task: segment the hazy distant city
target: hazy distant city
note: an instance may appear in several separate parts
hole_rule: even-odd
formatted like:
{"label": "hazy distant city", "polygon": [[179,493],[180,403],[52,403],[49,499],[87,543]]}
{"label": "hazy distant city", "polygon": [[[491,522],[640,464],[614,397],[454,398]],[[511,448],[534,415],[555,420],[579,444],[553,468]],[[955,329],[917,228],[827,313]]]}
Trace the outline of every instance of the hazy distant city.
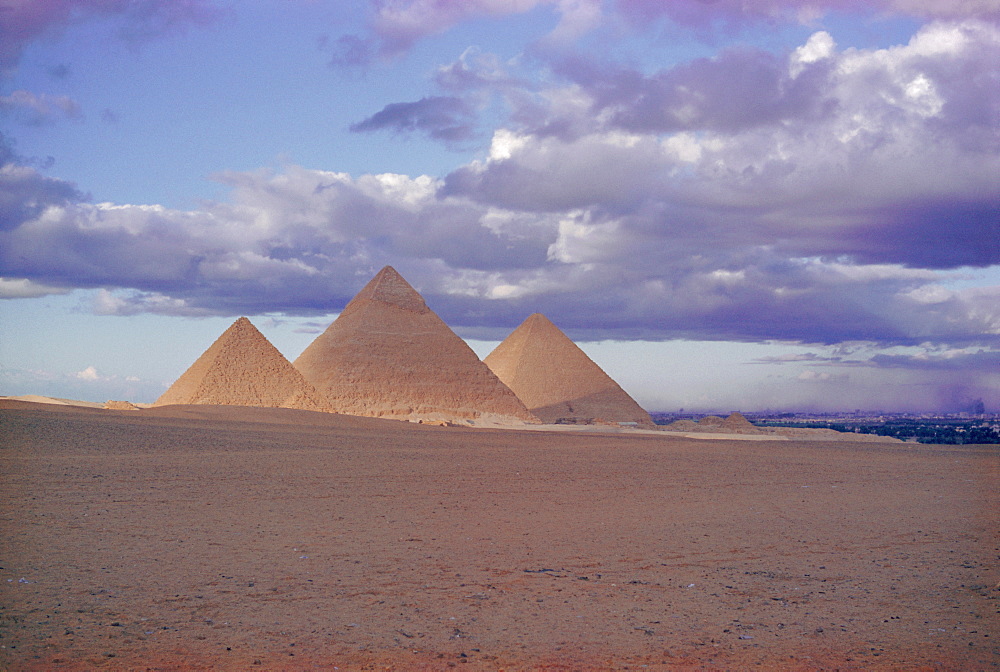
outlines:
{"label": "hazy distant city", "polygon": [[[1000,444],[1000,413],[986,413],[980,400],[969,412],[942,414],[920,413],[906,413],[858,410],[848,413],[831,413],[768,411],[762,412],[743,412],[744,416],[755,425],[765,427],[829,428],[838,431],[887,436],[910,442],[941,444]],[[708,413],[688,413],[681,409],[676,412],[650,413],[657,425],[665,425],[680,419],[698,420]],[[720,412],[724,416],[729,412]]]}

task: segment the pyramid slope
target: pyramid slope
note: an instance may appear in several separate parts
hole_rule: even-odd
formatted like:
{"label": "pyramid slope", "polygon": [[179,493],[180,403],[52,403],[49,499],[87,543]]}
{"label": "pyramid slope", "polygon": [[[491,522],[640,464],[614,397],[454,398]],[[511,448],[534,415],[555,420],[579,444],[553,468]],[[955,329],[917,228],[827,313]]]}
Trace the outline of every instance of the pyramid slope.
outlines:
{"label": "pyramid slope", "polygon": [[355,297],[333,323],[295,360],[294,365],[337,412],[355,415],[409,419],[511,423],[538,422],[515,395],[479,359],[475,354],[426,304],[421,296],[393,268],[386,266]]}
{"label": "pyramid slope", "polygon": [[645,425],[653,425],[650,416],[609,376],[557,327],[543,315],[537,313],[530,316],[483,361],[544,423],[562,422],[580,423],[591,422],[635,422]]}
{"label": "pyramid slope", "polygon": [[330,410],[322,397],[247,318],[241,317],[222,334],[174,383],[153,405],[158,406],[173,404],[203,404],[292,408],[305,410],[324,411]]}

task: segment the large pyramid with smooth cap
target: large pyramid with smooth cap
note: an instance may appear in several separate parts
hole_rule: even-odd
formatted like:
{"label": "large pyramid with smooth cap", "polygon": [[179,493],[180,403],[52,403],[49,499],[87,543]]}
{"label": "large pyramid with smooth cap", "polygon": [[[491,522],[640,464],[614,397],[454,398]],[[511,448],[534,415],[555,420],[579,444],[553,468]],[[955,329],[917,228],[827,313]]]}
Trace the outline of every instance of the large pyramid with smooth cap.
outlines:
{"label": "large pyramid with smooth cap", "polygon": [[386,266],[356,295],[332,324],[294,361],[294,365],[338,413],[412,420],[509,424],[538,421],[508,387],[503,384],[476,355],[427,305],[419,293],[390,266]]}
{"label": "large pyramid with smooth cap", "polygon": [[556,326],[542,314],[537,313],[530,316],[483,360],[499,378],[515,392],[533,414],[546,423],[635,423],[652,426],[651,417],[627,393]]}
{"label": "large pyramid with smooth cap", "polygon": [[330,411],[329,406],[315,389],[246,317],[241,317],[228,328],[174,383],[153,405],[158,406],[173,404],[203,404],[292,408],[317,411]]}

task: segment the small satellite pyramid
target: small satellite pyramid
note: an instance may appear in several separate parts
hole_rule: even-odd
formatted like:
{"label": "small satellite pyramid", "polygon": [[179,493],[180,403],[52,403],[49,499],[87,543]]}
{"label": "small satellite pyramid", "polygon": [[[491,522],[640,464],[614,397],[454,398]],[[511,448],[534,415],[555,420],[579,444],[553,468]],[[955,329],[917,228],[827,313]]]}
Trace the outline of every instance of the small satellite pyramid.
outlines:
{"label": "small satellite pyramid", "polygon": [[294,365],[322,395],[335,412],[356,415],[414,420],[449,421],[488,421],[502,424],[538,422],[511,391],[503,384],[476,355],[426,304],[422,297],[391,266],[386,266],[355,296],[338,317],[295,361]]}
{"label": "small satellite pyramid", "polygon": [[538,418],[547,423],[635,423],[652,426],[651,417],[629,395],[556,326],[543,315],[537,313],[530,316],[491,353],[483,361],[524,403]]}
{"label": "small satellite pyramid", "polygon": [[173,404],[203,404],[291,408],[318,411],[330,411],[321,396],[287,360],[247,318],[241,317],[228,328],[174,383],[153,405],[158,406]]}

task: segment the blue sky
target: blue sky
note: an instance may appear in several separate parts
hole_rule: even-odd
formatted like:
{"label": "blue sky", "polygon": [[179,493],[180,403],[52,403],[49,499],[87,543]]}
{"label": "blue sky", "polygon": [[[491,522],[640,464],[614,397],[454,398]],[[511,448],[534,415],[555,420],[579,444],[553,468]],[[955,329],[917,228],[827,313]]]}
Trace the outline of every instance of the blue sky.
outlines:
{"label": "blue sky", "polygon": [[1000,5],[996,0],[818,0],[814,2],[701,0],[404,0],[379,2],[158,0],[0,0],[0,394],[44,394],[94,400],[153,401],[238,315],[247,315],[292,360],[381,266],[391,263],[482,357],[531,312],[545,312],[649,410],[863,409],[953,411],[982,398],[990,411],[1000,409]]}

